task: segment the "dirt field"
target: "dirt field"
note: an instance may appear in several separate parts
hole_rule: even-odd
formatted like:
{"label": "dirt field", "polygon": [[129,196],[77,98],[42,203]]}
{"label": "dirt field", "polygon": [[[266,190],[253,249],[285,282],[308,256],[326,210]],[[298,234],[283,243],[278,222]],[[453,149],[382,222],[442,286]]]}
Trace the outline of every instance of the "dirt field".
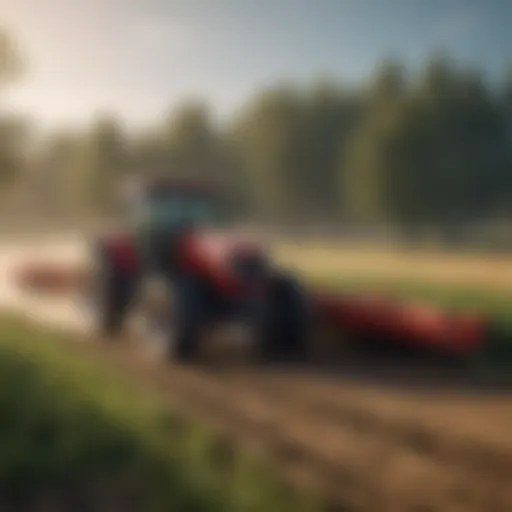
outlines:
{"label": "dirt field", "polygon": [[170,403],[218,430],[228,443],[248,447],[270,458],[293,485],[310,486],[328,496],[335,510],[351,510],[393,512],[426,510],[439,511],[510,511],[512,506],[512,445],[509,434],[512,423],[512,410],[509,397],[467,396],[437,390],[409,391],[370,387],[349,378],[308,375],[297,369],[192,369],[156,366],[142,355],[138,347],[81,344],[80,350],[95,351],[102,357],[107,357],[121,369],[129,372],[143,385],[166,396]]}
{"label": "dirt field", "polygon": [[[510,512],[512,508],[512,394],[469,388],[464,380],[450,371],[445,375],[440,371],[421,367],[407,369],[397,366],[358,367],[348,364],[336,369],[233,368],[212,370],[157,366],[146,358],[139,347],[123,344],[108,347],[98,343],[79,344],[78,350],[93,351],[103,358],[108,358],[123,371],[129,371],[140,384],[167,397],[172,404],[218,429],[230,443],[235,442],[262,452],[296,485],[310,485],[330,497],[334,510],[394,512],[419,511]],[[371,266],[371,262],[397,267],[396,256],[389,255],[387,261],[376,254],[347,254],[343,257],[316,253],[315,258],[303,248],[299,255],[288,251],[288,258],[295,256],[304,263],[318,265],[324,269],[330,265]],[[447,276],[451,275],[448,269],[466,261],[466,267],[476,268],[477,259],[463,259],[455,262],[424,255],[420,263],[409,260],[411,265],[429,266],[435,275],[444,267]],[[75,323],[62,303],[55,303],[53,321],[66,317],[67,327]],[[480,272],[487,277],[495,268],[491,263],[480,260]],[[29,303],[30,315],[35,315],[34,303]],[[41,317],[49,312],[41,309]]]}

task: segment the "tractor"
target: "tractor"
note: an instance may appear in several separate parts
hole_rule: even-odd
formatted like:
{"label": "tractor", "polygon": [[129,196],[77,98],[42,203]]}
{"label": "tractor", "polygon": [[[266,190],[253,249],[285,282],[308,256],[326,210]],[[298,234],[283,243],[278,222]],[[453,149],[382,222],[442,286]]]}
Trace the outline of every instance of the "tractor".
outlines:
{"label": "tractor", "polygon": [[184,362],[194,361],[203,347],[220,338],[237,337],[249,350],[251,361],[305,361],[319,358],[331,362],[360,349],[387,353],[417,351],[462,361],[478,373],[509,373],[512,349],[510,332],[491,318],[475,312],[446,310],[431,305],[398,301],[388,297],[330,292],[319,288],[308,289],[300,280],[274,263],[263,245],[231,228],[224,214],[224,201],[220,190],[208,183],[180,178],[153,178],[145,182],[127,204],[127,225],[95,237],[92,246],[92,275],[88,294],[94,307],[95,329],[108,339],[114,339],[123,332],[128,320],[135,315],[145,327],[142,338],[157,345],[166,359]]}
{"label": "tractor", "polygon": [[237,334],[246,344],[255,360],[304,358],[311,320],[309,297],[298,280],[271,262],[264,246],[230,228],[223,210],[224,201],[220,189],[202,181],[179,178],[160,178],[150,179],[141,184],[126,206],[128,213],[125,226],[96,236],[92,244],[92,278],[88,293],[94,305],[95,328],[107,339],[114,339],[124,331],[128,318],[136,312],[146,327],[144,336],[157,341],[165,358],[183,362],[194,361],[203,343],[209,343],[213,333]]}

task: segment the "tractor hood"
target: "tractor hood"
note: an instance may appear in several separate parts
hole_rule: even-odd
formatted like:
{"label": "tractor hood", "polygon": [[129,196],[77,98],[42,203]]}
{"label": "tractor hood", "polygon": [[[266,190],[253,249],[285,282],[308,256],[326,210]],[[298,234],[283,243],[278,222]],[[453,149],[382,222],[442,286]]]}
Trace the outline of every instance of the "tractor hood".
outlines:
{"label": "tractor hood", "polygon": [[182,267],[206,276],[221,289],[228,293],[239,291],[251,283],[260,282],[262,277],[268,274],[269,264],[265,247],[253,237],[241,233],[216,231],[212,232],[200,230],[189,234],[186,238],[182,247],[181,260]]}
{"label": "tractor hood", "polygon": [[195,253],[201,254],[213,262],[219,263],[228,261],[235,257],[242,257],[246,255],[251,257],[256,256],[265,256],[267,252],[263,244],[254,237],[245,234],[233,232],[213,231],[198,231],[191,234],[189,239],[190,247]]}

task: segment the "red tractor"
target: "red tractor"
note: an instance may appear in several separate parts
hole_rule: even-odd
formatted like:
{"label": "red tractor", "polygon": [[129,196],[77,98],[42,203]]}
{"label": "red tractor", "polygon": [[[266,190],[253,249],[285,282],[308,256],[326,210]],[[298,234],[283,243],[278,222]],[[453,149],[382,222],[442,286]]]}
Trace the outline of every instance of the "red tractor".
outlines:
{"label": "red tractor", "polygon": [[375,348],[384,352],[418,350],[469,361],[477,367],[491,369],[504,366],[508,375],[512,356],[512,344],[509,332],[485,316],[463,312],[447,311],[427,305],[396,302],[393,298],[324,293],[320,290],[306,290],[302,283],[269,260],[266,250],[247,236],[223,229],[223,202],[217,190],[203,183],[180,179],[154,179],[143,185],[139,198],[128,205],[134,221],[128,228],[97,237],[94,244],[94,298],[97,326],[104,334],[111,336],[120,333],[126,321],[134,311],[142,311],[149,339],[158,339],[168,358],[186,361],[193,360],[209,336],[223,326],[226,332],[242,334],[261,359],[294,359],[320,355],[332,359],[345,352],[346,345]]}
{"label": "red tractor", "polygon": [[142,309],[145,322],[163,343],[166,357],[187,362],[195,357],[205,334],[220,326],[229,327],[230,332],[246,333],[259,357],[295,358],[303,355],[310,324],[308,296],[297,280],[272,264],[264,248],[247,237],[220,229],[223,224],[223,202],[218,191],[207,184],[183,179],[151,179],[141,187],[139,197],[128,204],[133,221],[128,228],[97,237],[93,245],[94,277],[94,298],[97,328],[109,336],[119,334],[132,311]]}

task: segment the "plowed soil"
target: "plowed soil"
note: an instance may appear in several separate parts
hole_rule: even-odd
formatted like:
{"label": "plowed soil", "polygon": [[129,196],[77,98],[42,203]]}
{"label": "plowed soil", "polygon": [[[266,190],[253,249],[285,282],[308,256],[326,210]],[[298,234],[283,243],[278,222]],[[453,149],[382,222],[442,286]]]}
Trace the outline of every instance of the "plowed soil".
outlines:
{"label": "plowed soil", "polygon": [[[358,366],[349,362],[340,368],[217,367],[203,366],[193,367],[170,366],[150,360],[140,345],[123,340],[118,343],[92,342],[77,344],[77,349],[92,353],[131,373],[134,381],[169,400],[170,404],[216,428],[230,446],[242,446],[261,452],[294,484],[319,490],[332,504],[332,510],[383,512],[457,511],[466,512],[511,512],[512,506],[512,392],[477,389],[449,368],[446,372],[421,366],[406,368],[394,363]],[[61,305],[54,318],[65,313]]]}
{"label": "plowed soil", "polygon": [[197,367],[170,366],[150,360],[138,345],[125,341],[114,345],[99,343],[81,345],[83,350],[93,350],[131,373],[141,385],[161,394],[174,406],[217,429],[230,446],[242,445],[258,451],[271,460],[291,484],[310,487],[322,493],[336,510],[391,511],[512,511],[512,440],[509,434],[512,423],[512,401],[505,395],[467,393],[425,388],[408,390],[366,385],[362,377],[319,374],[299,368]]}

